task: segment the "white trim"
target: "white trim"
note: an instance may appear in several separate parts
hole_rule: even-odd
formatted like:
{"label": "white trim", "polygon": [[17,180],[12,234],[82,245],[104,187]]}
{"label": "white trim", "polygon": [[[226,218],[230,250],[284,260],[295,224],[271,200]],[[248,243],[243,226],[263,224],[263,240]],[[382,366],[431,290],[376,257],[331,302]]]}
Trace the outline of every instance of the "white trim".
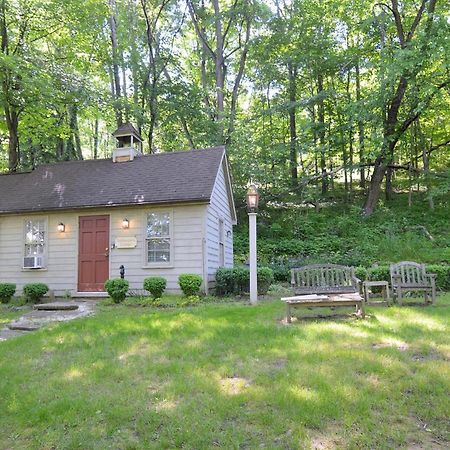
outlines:
{"label": "white trim", "polygon": [[[174,249],[175,249],[174,242],[174,213],[173,208],[146,208],[143,212],[143,222],[142,237],[143,242],[142,246],[143,258],[143,269],[170,268],[174,267],[175,256]],[[147,234],[147,230],[148,216],[151,213],[169,213],[169,238],[170,242],[169,251],[169,261],[164,263],[165,262],[148,262]]]}
{"label": "white trim", "polygon": [[[47,215],[33,215],[32,217],[28,216],[24,216],[22,223],[22,231],[21,254],[20,269],[27,272],[32,271],[44,271],[48,270],[49,264],[49,219]],[[44,221],[44,254],[43,252],[44,267],[38,268],[28,268],[24,267],[25,250],[26,240],[26,222],[30,221]]]}
{"label": "white trim", "polygon": [[206,205],[204,213],[202,232],[202,263],[203,283],[205,294],[208,295],[209,291],[208,267],[208,237],[207,233],[208,217],[210,205]]}

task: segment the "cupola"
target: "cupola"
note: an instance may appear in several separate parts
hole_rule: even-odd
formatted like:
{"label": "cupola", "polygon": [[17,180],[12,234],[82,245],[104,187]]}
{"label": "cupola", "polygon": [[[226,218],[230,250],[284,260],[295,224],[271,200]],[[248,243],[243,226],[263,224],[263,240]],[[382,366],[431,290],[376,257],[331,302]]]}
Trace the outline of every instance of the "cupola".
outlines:
{"label": "cupola", "polygon": [[125,123],[120,126],[112,135],[117,139],[117,147],[113,151],[113,162],[121,162],[132,161],[136,157],[142,155],[142,138],[134,126],[130,123]]}

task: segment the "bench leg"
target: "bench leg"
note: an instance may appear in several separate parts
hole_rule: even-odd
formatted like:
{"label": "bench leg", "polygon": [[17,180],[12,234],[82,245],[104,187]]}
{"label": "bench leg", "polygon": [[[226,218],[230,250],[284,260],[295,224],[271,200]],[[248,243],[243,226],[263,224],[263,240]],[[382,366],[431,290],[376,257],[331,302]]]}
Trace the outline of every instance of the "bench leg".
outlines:
{"label": "bench leg", "polygon": [[387,305],[390,306],[391,306],[391,300],[390,295],[389,286],[386,286],[385,289]]}
{"label": "bench leg", "polygon": [[401,288],[399,287],[397,287],[397,301],[398,305],[402,306],[402,295]]}
{"label": "bench leg", "polygon": [[286,321],[287,323],[291,323],[291,309],[290,304],[286,303]]}
{"label": "bench leg", "polygon": [[369,291],[368,286],[364,286],[363,289],[363,293],[364,301],[367,303],[369,299]]}
{"label": "bench leg", "polygon": [[364,303],[363,300],[360,304],[360,312],[361,318],[365,318],[365,312]]}
{"label": "bench leg", "polygon": [[433,281],[431,294],[432,296],[432,304],[435,305],[436,303],[436,288],[434,280]]}

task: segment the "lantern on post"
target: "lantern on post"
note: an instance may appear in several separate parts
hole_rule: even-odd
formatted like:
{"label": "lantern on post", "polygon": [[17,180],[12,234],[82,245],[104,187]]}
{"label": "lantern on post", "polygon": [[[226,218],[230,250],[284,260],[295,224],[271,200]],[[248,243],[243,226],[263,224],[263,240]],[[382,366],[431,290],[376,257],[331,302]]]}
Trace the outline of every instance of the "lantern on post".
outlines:
{"label": "lantern on post", "polygon": [[255,184],[251,184],[248,189],[246,196],[247,209],[249,218],[249,254],[250,276],[250,300],[251,304],[257,304],[257,228],[256,219],[259,202],[259,195],[258,190]]}

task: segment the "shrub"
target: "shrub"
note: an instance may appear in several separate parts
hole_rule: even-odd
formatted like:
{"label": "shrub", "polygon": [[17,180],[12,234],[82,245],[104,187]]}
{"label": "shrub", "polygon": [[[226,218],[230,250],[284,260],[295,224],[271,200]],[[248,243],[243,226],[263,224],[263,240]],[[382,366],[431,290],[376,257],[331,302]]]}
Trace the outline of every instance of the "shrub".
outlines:
{"label": "shrub", "polygon": [[45,294],[49,291],[49,287],[46,284],[42,283],[32,283],[25,285],[23,289],[24,294],[28,301],[34,303],[38,303]]}
{"label": "shrub", "polygon": [[150,292],[154,300],[161,298],[164,291],[166,287],[167,283],[166,279],[162,277],[149,277],[144,279],[144,283],[143,286],[146,291]]}
{"label": "shrub", "polygon": [[0,303],[8,303],[14,295],[16,290],[16,285],[12,283],[0,283]]}
{"label": "shrub", "polygon": [[202,277],[196,274],[181,274],[178,278],[178,282],[181,289],[184,295],[188,297],[193,296],[197,296],[200,290],[202,282]]}
{"label": "shrub", "polygon": [[[220,296],[229,295],[229,294],[240,295],[245,292],[249,291],[250,272],[248,267],[237,267],[233,268],[219,268],[216,273],[216,294]],[[273,270],[267,267],[260,267],[257,274],[258,280],[258,293],[265,296],[274,280]]]}
{"label": "shrub", "polygon": [[114,301],[116,303],[122,302],[125,298],[129,288],[129,284],[127,280],[120,278],[110,279],[105,282],[105,288],[109,295]]}
{"label": "shrub", "polygon": [[266,295],[271,285],[274,281],[274,277],[273,270],[267,267],[262,267],[257,269],[257,280],[258,294],[260,295]]}
{"label": "shrub", "polygon": [[436,287],[441,290],[450,291],[450,265],[440,264],[442,265],[427,265],[427,272],[436,274]]}
{"label": "shrub", "polygon": [[283,297],[292,296],[293,294],[293,289],[284,286],[280,284],[272,284],[268,292],[269,296],[279,297]]}

